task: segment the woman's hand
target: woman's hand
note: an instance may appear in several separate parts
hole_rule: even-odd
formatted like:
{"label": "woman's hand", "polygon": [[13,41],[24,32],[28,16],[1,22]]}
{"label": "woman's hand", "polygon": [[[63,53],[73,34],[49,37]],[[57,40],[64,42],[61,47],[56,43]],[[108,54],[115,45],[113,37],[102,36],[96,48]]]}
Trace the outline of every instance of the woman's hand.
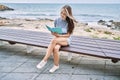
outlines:
{"label": "woman's hand", "polygon": [[54,35],[54,32],[51,32],[52,35]]}
{"label": "woman's hand", "polygon": [[61,37],[60,36],[58,33],[53,32],[51,32],[51,34],[57,37]]}
{"label": "woman's hand", "polygon": [[61,36],[57,33],[55,33],[53,34],[57,37],[59,37]]}
{"label": "woman's hand", "polygon": [[70,37],[70,34],[69,33],[62,35],[59,34],[54,32],[51,32],[52,35],[56,37]]}

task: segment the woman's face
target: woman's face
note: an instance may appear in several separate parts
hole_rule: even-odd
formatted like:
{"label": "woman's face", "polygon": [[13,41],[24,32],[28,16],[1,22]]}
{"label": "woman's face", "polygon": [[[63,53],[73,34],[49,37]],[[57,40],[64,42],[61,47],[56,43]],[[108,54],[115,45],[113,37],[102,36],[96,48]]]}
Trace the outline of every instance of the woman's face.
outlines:
{"label": "woman's face", "polygon": [[61,9],[61,13],[60,14],[62,19],[65,20],[66,20],[66,16],[67,17],[65,9]]}

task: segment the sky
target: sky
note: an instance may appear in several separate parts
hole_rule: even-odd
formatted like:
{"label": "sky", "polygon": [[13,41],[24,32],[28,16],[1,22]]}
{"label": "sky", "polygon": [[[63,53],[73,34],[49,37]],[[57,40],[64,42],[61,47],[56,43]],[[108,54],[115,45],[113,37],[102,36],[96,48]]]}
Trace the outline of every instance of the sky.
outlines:
{"label": "sky", "polygon": [[0,0],[0,3],[120,3],[120,0]]}

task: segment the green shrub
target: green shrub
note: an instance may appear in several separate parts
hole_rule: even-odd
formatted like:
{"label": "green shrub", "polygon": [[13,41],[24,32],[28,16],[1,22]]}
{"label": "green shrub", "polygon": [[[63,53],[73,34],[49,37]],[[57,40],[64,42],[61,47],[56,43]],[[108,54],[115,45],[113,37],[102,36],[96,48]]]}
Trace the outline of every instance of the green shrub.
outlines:
{"label": "green shrub", "polygon": [[84,31],[88,32],[92,32],[91,31],[90,29],[84,29]]}
{"label": "green shrub", "polygon": [[100,38],[97,36],[93,35],[92,38]]}
{"label": "green shrub", "polygon": [[114,40],[120,40],[120,37],[113,37]]}
{"label": "green shrub", "polygon": [[106,31],[103,32],[106,34],[112,34],[112,32]]}

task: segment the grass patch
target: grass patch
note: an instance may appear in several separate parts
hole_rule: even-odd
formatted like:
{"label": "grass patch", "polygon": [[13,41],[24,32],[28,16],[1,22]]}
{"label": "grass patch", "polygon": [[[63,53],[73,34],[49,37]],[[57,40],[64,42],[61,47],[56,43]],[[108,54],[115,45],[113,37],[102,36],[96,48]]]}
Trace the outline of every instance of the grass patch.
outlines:
{"label": "grass patch", "polygon": [[106,34],[107,34],[111,35],[112,33],[113,32],[105,31],[103,32]]}
{"label": "grass patch", "polygon": [[114,40],[120,40],[120,37],[113,37]]}
{"label": "grass patch", "polygon": [[100,38],[97,36],[93,35],[92,38]]}
{"label": "grass patch", "polygon": [[91,31],[90,29],[84,29],[84,31],[88,32],[92,32]]}

